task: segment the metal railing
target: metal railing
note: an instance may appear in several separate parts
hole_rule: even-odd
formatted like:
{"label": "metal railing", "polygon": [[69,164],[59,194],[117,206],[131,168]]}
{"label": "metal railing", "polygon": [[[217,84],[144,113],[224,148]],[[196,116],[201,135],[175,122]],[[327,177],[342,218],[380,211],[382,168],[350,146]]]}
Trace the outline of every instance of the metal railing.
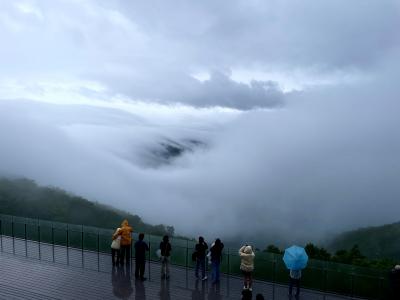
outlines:
{"label": "metal railing", "polygon": [[[111,264],[110,253],[110,247],[113,230],[34,219],[17,217],[0,214],[0,243],[1,251],[49,261],[105,271],[110,269],[104,266]],[[302,285],[307,288],[323,292],[370,299],[387,299],[389,285],[385,270],[372,269],[317,260],[309,260],[307,268],[303,270]],[[260,280],[276,283],[287,284],[288,280],[288,272],[282,260],[282,255],[262,252],[256,252],[254,278]],[[191,255],[194,250],[195,242],[177,238],[171,238],[172,251],[171,256],[171,264],[187,268],[193,268],[195,263],[191,259]],[[221,272],[229,276],[240,276],[240,258],[237,250],[225,249],[221,264]],[[160,236],[146,235],[145,238],[150,248],[148,255],[148,261],[159,261],[156,252],[162,239]],[[8,239],[10,247],[5,250],[4,239]],[[135,257],[134,250],[131,246],[131,260]],[[137,234],[133,233],[133,239],[137,240]],[[30,248],[36,248],[35,252]],[[19,253],[15,253],[18,248]]]}

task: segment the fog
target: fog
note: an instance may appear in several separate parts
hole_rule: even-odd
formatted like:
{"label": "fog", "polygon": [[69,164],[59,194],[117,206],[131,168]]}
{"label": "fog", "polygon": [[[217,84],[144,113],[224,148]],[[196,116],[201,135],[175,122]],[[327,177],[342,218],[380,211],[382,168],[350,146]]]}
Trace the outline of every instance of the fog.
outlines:
{"label": "fog", "polygon": [[[1,106],[1,168],[3,173],[30,177],[42,184],[59,186],[77,194],[139,214],[148,222],[172,224],[180,234],[233,237],[238,236],[253,238],[256,234],[273,237],[279,241],[302,240],[321,240],[325,235],[361,226],[374,225],[398,221],[400,164],[400,146],[397,89],[387,82],[375,82],[374,91],[379,85],[380,93],[368,90],[368,85],[354,86],[340,90],[328,89],[293,95],[287,99],[288,104],[283,108],[275,110],[261,110],[243,113],[225,111],[206,117],[193,110],[190,123],[183,120],[181,124],[161,124],[149,116],[139,116],[119,110],[76,106],[62,106],[24,101],[2,101]],[[177,141],[192,139],[202,141],[205,145],[174,159],[168,164],[154,167],[141,164],[142,159],[166,138]],[[179,108],[175,108],[174,116],[179,115]]]}
{"label": "fog", "polygon": [[32,178],[40,184],[57,186],[70,192],[140,215],[146,222],[172,224],[179,234],[246,240],[260,240],[282,244],[305,240],[321,241],[344,230],[399,221],[400,137],[399,101],[400,39],[396,31],[400,26],[400,7],[398,1],[370,1],[300,2],[254,1],[179,3],[156,1],[87,1],[83,4],[75,1],[20,1],[0,3],[0,33],[3,41],[0,50],[0,175]]}

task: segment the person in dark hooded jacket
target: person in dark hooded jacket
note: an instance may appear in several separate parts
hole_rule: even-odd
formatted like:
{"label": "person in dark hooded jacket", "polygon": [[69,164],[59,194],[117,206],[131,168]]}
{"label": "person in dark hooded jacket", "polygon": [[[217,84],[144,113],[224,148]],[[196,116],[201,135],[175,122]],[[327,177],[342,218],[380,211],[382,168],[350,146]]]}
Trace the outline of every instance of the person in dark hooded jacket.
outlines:
{"label": "person in dark hooded jacket", "polygon": [[161,256],[162,267],[161,270],[161,277],[164,278],[168,279],[170,275],[169,267],[170,261],[170,257],[172,248],[170,242],[169,244],[169,239],[168,235],[165,235],[159,247],[160,248]]}
{"label": "person in dark hooded jacket", "polygon": [[206,271],[206,254],[208,247],[207,243],[205,242],[203,237],[201,235],[198,240],[198,242],[195,247],[196,265],[195,272],[196,278],[199,278],[199,272],[200,268],[202,272],[202,280],[207,280]]}
{"label": "person in dark hooded jacket", "polygon": [[142,281],[147,279],[144,276],[145,269],[146,255],[146,251],[149,251],[149,248],[147,244],[144,240],[144,234],[140,232],[139,236],[139,240],[135,243],[134,247],[135,247],[136,260],[135,269],[135,278],[138,279],[142,280]]}
{"label": "person in dark hooded jacket", "polygon": [[210,249],[211,255],[210,254],[211,259],[212,277],[212,282],[214,283],[218,283],[220,279],[220,265],[222,258],[222,251],[224,247],[224,245],[218,237],[213,244]]}

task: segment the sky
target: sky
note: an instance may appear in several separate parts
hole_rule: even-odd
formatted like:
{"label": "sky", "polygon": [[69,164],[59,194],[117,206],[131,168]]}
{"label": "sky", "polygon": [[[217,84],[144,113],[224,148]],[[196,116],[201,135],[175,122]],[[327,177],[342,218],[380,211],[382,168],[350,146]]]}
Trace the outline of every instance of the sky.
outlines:
{"label": "sky", "polygon": [[[138,214],[147,222],[172,224],[178,233],[250,240],[263,235],[268,242],[317,241],[344,230],[399,221],[400,137],[399,101],[400,55],[400,2],[396,0],[314,1],[267,0],[225,1],[84,1],[72,0],[12,1],[0,0],[0,174],[32,178],[41,184],[58,186],[76,194]],[[172,142],[191,146],[183,155],[166,162],[156,158],[165,143]]]}

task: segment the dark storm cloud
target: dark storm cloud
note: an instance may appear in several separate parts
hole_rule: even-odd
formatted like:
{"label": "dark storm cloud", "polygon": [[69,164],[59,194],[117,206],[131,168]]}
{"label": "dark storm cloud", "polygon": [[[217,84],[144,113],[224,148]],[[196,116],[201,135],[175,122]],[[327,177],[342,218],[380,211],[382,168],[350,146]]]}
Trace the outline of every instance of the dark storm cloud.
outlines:
{"label": "dark storm cloud", "polygon": [[127,94],[135,94],[138,98],[151,99],[156,102],[165,103],[180,103],[190,105],[196,107],[211,107],[218,106],[243,110],[249,110],[254,108],[263,107],[273,108],[283,105],[285,96],[278,86],[276,82],[268,81],[261,81],[253,80],[248,84],[237,82],[231,79],[228,74],[221,72],[215,71],[210,74],[210,78],[203,81],[198,80],[189,76],[181,77],[177,81],[153,78],[139,78],[131,81],[129,86],[123,82],[117,83],[118,89]]}
{"label": "dark storm cloud", "polygon": [[[272,107],[282,105],[284,96],[281,90],[278,88],[276,83],[269,81],[260,81],[252,80],[249,85],[233,81],[225,74],[218,72],[213,72],[210,78],[199,84],[198,88],[193,90],[191,95],[185,95],[187,99],[182,98],[182,102],[186,102],[198,106],[218,106],[236,108],[244,110],[260,107]],[[183,96],[177,96],[174,98],[179,99]]]}

